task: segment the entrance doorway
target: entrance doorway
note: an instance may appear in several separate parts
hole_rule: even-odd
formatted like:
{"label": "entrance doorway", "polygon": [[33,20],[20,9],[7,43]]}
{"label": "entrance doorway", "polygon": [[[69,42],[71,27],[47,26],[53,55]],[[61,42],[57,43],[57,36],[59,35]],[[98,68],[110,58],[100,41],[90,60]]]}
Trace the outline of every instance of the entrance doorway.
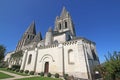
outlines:
{"label": "entrance doorway", "polygon": [[44,73],[48,73],[49,71],[49,62],[45,62],[44,71]]}

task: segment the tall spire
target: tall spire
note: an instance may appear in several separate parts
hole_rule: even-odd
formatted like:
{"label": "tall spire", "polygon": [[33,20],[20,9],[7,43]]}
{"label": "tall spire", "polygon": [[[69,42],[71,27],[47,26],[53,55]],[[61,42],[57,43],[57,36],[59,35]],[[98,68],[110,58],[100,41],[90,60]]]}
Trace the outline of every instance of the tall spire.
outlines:
{"label": "tall spire", "polygon": [[73,22],[71,17],[69,13],[66,9],[67,8],[63,7],[60,17],[56,17],[55,24],[55,26],[54,31],[58,31],[59,33],[69,31],[72,36],[75,36],[75,31]]}
{"label": "tall spire", "polygon": [[67,11],[65,7],[64,6],[61,13],[61,17],[65,17],[68,12]]}
{"label": "tall spire", "polygon": [[49,26],[48,32],[52,32],[53,31],[51,26],[50,28]]}
{"label": "tall spire", "polygon": [[39,32],[32,41],[35,42],[40,42],[38,41],[42,40],[42,36],[40,32]]}
{"label": "tall spire", "polygon": [[36,34],[35,25],[35,21],[33,21],[30,25],[26,31],[26,33]]}

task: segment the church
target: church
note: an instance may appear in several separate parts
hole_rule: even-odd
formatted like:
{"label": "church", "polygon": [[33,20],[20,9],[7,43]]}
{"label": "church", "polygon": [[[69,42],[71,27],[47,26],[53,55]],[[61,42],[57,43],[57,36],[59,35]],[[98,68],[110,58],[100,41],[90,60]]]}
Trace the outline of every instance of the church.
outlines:
{"label": "church", "polygon": [[19,51],[22,50],[23,52],[23,56],[20,64],[21,64],[20,70],[24,70],[35,71],[35,73],[39,73],[42,72],[46,73],[51,72],[49,73],[53,74],[57,73],[61,75],[67,74],[80,78],[93,80],[94,76],[94,67],[99,64],[99,60],[98,55],[96,51],[96,46],[95,42],[93,42],[83,37],[77,37],[76,34],[73,22],[69,12],[63,7],[62,11],[60,15],[56,17],[54,25],[54,29],[53,29],[50,27],[46,33],[45,37],[43,40],[41,33],[42,32],[36,33],[35,22],[33,21],[23,35],[18,44],[15,51]]}

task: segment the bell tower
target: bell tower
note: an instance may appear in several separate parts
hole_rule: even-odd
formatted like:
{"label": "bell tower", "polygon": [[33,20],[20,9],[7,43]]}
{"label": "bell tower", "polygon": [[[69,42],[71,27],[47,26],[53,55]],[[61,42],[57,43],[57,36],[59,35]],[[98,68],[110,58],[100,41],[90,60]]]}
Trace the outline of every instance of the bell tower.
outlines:
{"label": "bell tower", "polygon": [[34,20],[28,28],[23,35],[21,39],[18,43],[17,48],[16,46],[16,51],[18,51],[22,49],[22,47],[30,43],[34,38],[36,34],[35,24]]}
{"label": "bell tower", "polygon": [[54,31],[58,31],[59,33],[63,32],[70,31],[71,35],[73,36],[77,35],[75,34],[75,30],[74,27],[73,22],[69,13],[65,8],[64,6],[63,8],[60,16],[61,17],[57,16],[55,22],[55,26]]}

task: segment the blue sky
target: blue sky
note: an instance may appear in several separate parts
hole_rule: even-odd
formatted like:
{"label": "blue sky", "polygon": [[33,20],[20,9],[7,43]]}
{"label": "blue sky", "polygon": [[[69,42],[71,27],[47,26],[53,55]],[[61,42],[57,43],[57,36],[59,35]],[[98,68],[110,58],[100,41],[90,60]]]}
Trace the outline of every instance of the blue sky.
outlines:
{"label": "blue sky", "polygon": [[93,41],[96,42],[97,51],[101,62],[102,62],[105,60],[104,55],[105,55],[109,52],[118,51],[120,51],[120,0],[0,0],[0,44],[2,44],[6,46],[7,50],[7,52],[15,50],[18,40],[20,40],[20,39],[25,31],[31,23],[34,19],[35,20],[37,32],[41,31],[44,38],[45,33],[51,25],[51,27],[55,27],[54,26],[55,17],[60,14],[63,7],[64,5],[71,15],[75,26],[77,36],[81,36]]}

